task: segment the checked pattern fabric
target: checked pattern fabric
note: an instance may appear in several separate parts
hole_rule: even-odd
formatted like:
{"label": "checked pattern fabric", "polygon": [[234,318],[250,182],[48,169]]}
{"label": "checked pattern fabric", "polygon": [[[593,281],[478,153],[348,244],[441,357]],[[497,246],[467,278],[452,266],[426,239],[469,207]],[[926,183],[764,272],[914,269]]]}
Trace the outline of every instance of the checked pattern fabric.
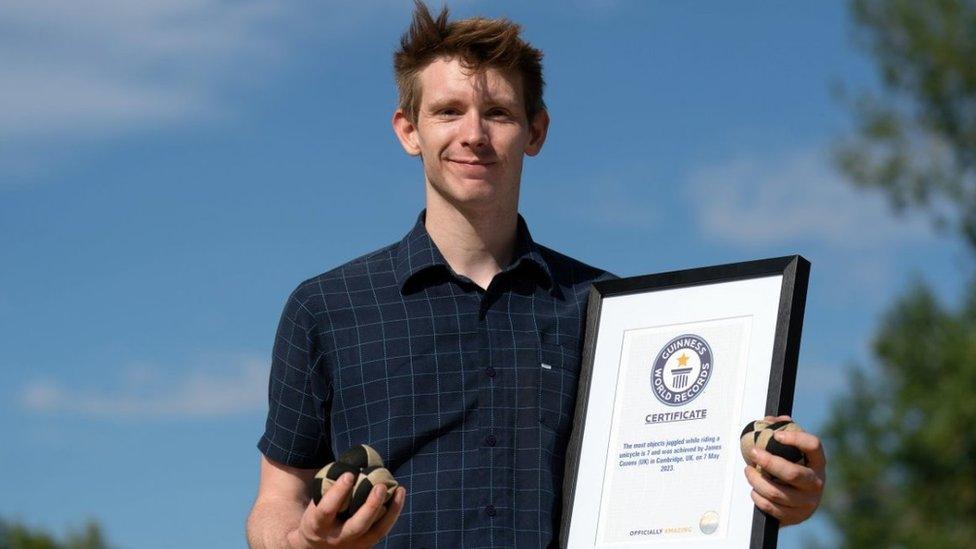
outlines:
{"label": "checked pattern fabric", "polygon": [[380,546],[425,548],[546,547],[558,540],[564,458],[574,410],[587,297],[591,283],[614,276],[534,243],[523,218],[519,215],[516,248],[513,262],[484,289],[453,272],[429,237],[422,212],[415,226],[402,240],[301,283],[287,300],[275,339],[269,387],[269,414],[258,448],[272,461],[300,468],[320,468],[353,445],[365,443],[378,450],[390,471],[408,491],[402,516]]}

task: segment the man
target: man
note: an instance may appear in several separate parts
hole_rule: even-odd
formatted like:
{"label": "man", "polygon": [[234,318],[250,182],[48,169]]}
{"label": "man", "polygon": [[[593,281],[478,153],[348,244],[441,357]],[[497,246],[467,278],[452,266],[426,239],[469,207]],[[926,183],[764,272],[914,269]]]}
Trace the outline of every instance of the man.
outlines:
{"label": "man", "polygon": [[[523,158],[540,153],[550,121],[542,99],[541,53],[520,39],[518,26],[507,21],[476,18],[448,23],[446,8],[435,21],[421,3],[394,59],[400,101],[391,124],[406,153],[422,159],[427,207],[404,239],[302,283],[288,298],[275,343],[270,385],[270,409],[265,433],[258,445],[263,454],[258,497],[248,521],[248,541],[257,547],[364,547],[379,543],[394,547],[547,547],[558,539],[564,457],[572,420],[587,295],[592,282],[613,276],[534,243],[517,209]],[[757,505],[788,524],[803,520],[813,513],[822,492],[823,456],[817,438],[805,433],[781,440],[802,447],[813,460],[810,469],[764,454],[758,458],[765,470],[785,480],[778,484],[747,471]],[[377,449],[402,485],[386,510],[380,489],[345,523],[336,518],[339,503],[349,492],[353,479],[344,477],[317,505],[309,502],[306,485],[319,468],[350,447],[363,442]]]}

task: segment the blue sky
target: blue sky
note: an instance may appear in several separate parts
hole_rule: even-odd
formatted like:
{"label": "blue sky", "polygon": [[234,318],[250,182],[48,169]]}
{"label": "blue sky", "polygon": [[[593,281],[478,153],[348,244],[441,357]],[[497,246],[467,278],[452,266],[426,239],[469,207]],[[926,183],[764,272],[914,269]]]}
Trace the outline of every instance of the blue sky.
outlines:
{"label": "blue sky", "polygon": [[[422,175],[418,161],[403,154],[388,126],[395,98],[390,55],[409,20],[409,2],[301,2],[178,0],[70,2],[51,0],[6,5],[0,14],[0,352],[3,446],[0,455],[0,515],[59,531],[95,517],[119,547],[241,547],[244,519],[255,494],[270,350],[281,307],[296,283],[403,236],[422,207]],[[854,48],[845,6],[840,2],[758,5],[580,0],[565,2],[450,2],[454,15],[507,16],[523,24],[526,38],[545,51],[546,97],[553,121],[544,151],[525,166],[521,209],[537,241],[624,276],[800,252],[813,262],[795,408],[796,419],[815,432],[844,388],[847,365],[869,361],[871,335],[887,305],[914,280],[926,280],[947,301],[956,297],[966,256],[951,239],[933,232],[923,219],[893,217],[879,196],[854,190],[831,168],[829,148],[849,126],[847,113],[830,91],[836,82],[871,88],[876,81],[871,64]],[[806,538],[830,536],[823,520],[782,531],[782,547],[797,547]]]}

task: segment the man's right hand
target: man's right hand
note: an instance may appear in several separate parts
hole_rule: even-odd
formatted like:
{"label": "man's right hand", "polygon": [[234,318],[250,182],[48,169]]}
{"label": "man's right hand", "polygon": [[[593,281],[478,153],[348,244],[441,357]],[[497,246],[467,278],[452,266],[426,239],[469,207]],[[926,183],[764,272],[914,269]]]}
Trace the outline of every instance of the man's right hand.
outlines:
{"label": "man's right hand", "polygon": [[345,473],[338,480],[323,496],[318,505],[313,502],[309,502],[298,527],[290,532],[287,538],[290,547],[294,549],[333,548],[365,548],[373,546],[389,532],[397,519],[403,507],[405,499],[405,488],[397,487],[388,510],[383,504],[385,490],[384,486],[374,486],[366,501],[354,515],[344,522],[337,518],[342,502],[348,498],[354,486],[354,476],[350,473]]}

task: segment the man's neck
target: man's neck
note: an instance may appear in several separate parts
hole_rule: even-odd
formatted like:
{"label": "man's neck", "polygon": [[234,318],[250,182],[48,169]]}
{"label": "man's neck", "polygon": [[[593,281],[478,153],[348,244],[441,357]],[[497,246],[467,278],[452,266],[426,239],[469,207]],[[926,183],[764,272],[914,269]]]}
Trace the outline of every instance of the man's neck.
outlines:
{"label": "man's neck", "polygon": [[454,272],[470,279],[483,289],[487,289],[495,275],[511,262],[515,247],[517,226],[517,206],[474,212],[462,212],[444,201],[428,199],[425,226],[430,237]]}

